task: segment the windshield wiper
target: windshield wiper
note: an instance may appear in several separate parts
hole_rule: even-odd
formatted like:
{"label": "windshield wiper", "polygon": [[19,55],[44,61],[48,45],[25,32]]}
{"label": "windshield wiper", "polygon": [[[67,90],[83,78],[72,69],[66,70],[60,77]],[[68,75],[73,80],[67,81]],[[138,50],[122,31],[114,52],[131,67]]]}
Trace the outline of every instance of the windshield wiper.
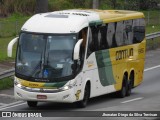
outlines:
{"label": "windshield wiper", "polygon": [[[40,62],[36,65],[31,73],[32,78],[33,77],[37,75],[37,73],[42,73],[43,71],[44,62],[43,53],[45,52],[42,52],[41,55]],[[43,74],[42,75],[43,77]]]}

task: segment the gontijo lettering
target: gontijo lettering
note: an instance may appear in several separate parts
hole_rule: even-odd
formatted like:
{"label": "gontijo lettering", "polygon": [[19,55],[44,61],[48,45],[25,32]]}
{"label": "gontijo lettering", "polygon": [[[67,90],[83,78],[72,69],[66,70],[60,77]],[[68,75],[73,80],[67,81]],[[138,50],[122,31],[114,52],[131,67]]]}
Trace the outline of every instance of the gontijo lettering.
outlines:
{"label": "gontijo lettering", "polygon": [[128,49],[127,49],[116,51],[116,60],[122,60],[130,57],[134,55],[134,49],[132,48]]}

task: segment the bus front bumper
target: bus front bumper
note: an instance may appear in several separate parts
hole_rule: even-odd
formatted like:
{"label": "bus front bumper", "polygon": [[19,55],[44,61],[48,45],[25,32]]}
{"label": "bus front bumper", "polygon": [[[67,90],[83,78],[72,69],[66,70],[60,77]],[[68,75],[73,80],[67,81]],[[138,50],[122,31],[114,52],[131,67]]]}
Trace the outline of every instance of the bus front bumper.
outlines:
{"label": "bus front bumper", "polygon": [[42,101],[56,102],[71,103],[75,102],[76,101],[76,97],[74,93],[74,89],[72,88],[64,91],[50,92],[52,91],[48,92],[44,92],[46,91],[41,92],[39,91],[40,92],[36,91],[37,92],[33,91],[29,91],[23,88],[21,88],[16,85],[14,85],[14,93],[15,99],[27,101],[40,101],[44,102]]}

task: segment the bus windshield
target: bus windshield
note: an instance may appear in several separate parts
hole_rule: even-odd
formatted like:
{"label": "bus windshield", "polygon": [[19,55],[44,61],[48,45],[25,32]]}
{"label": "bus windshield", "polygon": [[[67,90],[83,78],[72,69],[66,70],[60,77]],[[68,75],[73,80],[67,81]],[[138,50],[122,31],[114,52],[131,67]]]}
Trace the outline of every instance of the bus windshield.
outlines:
{"label": "bus windshield", "polygon": [[71,34],[63,35],[51,35],[41,34],[25,33],[21,33],[19,41],[17,54],[16,65],[16,73],[23,76],[34,78],[34,79],[51,81],[53,82],[54,78],[60,78],[70,76],[73,74],[72,66],[73,62],[73,55],[74,47],[77,41],[76,35]]}

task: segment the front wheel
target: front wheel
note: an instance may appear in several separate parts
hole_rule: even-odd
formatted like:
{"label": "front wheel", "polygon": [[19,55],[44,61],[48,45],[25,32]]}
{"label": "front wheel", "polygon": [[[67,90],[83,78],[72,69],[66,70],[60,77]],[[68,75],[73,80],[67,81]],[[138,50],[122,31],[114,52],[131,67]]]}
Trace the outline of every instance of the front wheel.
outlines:
{"label": "front wheel", "polygon": [[86,85],[84,93],[84,97],[83,100],[76,103],[79,108],[83,108],[86,107],[90,96],[90,90],[89,85]]}
{"label": "front wheel", "polygon": [[31,107],[36,107],[38,103],[39,102],[33,101],[27,101],[28,106]]}

